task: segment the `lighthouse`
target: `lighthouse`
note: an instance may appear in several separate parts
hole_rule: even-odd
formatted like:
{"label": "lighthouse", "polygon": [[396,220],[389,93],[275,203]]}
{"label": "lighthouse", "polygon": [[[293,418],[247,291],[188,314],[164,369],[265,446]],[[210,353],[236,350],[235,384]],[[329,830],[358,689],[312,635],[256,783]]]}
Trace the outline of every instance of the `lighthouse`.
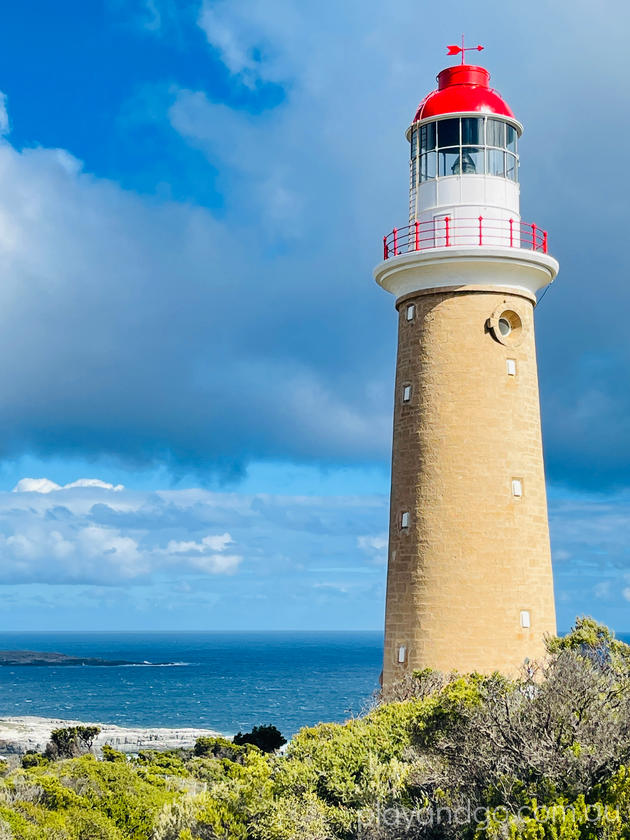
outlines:
{"label": "lighthouse", "polygon": [[538,224],[521,219],[519,201],[519,142],[523,128],[504,99],[491,86],[487,69],[464,62],[464,45],[448,49],[462,54],[462,63],[440,71],[437,88],[423,99],[406,134],[410,147],[409,221],[383,238],[383,258],[373,271],[377,283],[394,296],[398,319],[383,683],[386,688],[409,672],[427,667],[445,671],[515,674],[524,663],[544,656],[544,636],[556,631],[542,443],[534,327],[537,294],[553,281],[560,266],[549,253],[547,232]]}

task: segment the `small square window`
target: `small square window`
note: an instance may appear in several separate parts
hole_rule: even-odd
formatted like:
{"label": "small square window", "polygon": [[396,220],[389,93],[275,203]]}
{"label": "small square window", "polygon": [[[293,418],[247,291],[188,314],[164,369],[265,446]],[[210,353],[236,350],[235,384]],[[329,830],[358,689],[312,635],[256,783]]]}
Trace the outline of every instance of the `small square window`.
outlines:
{"label": "small square window", "polygon": [[523,488],[521,479],[512,479],[512,492],[513,496],[518,498],[522,497],[523,493]]}
{"label": "small square window", "polygon": [[415,304],[409,304],[406,309],[406,320],[409,321],[413,320],[413,319],[415,315]]}
{"label": "small square window", "polygon": [[408,384],[403,386],[403,402],[407,403],[410,402],[411,398],[412,389],[411,385]]}
{"label": "small square window", "polygon": [[530,612],[527,610],[522,610],[520,613],[520,623],[521,627],[528,630],[531,626]]}
{"label": "small square window", "polygon": [[511,376],[516,376],[516,360],[512,359],[506,359],[507,374]]}
{"label": "small square window", "polygon": [[401,514],[401,528],[405,529],[409,527],[409,520],[410,516],[409,512],[406,511]]}
{"label": "small square window", "polygon": [[404,664],[406,660],[406,647],[405,645],[401,645],[398,649],[398,663],[400,664]]}

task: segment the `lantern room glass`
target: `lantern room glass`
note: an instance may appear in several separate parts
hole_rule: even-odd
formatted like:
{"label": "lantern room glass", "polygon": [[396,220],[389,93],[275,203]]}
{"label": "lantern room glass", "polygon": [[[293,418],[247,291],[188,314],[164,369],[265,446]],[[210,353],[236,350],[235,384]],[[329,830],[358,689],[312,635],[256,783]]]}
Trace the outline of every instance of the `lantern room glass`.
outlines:
{"label": "lantern room glass", "polygon": [[436,123],[430,123],[420,127],[420,152],[426,152],[434,149],[436,144]]}
{"label": "lantern room glass", "polygon": [[462,145],[484,145],[484,118],[462,118],[461,122],[462,128]]}
{"label": "lantern room glass", "polygon": [[504,122],[494,119],[488,118],[486,128],[486,145],[491,146],[505,148],[506,143],[505,126]]}
{"label": "lantern room glass", "polygon": [[446,148],[460,145],[460,121],[458,117],[454,119],[445,119],[438,122],[437,125],[438,149]]}
{"label": "lantern room glass", "polygon": [[412,190],[420,183],[437,178],[459,175],[489,175],[518,181],[518,156],[517,152],[518,134],[516,128],[505,121],[494,117],[448,117],[430,122],[420,126],[413,126],[410,137],[412,164],[411,170]]}
{"label": "lantern room glass", "polygon": [[463,146],[462,151],[461,174],[485,174],[485,160],[484,149],[480,147]]}
{"label": "lantern room glass", "polygon": [[443,149],[438,152],[438,175],[442,177],[452,175],[460,174],[461,163],[460,162],[460,150],[457,148],[450,148],[448,149]]}

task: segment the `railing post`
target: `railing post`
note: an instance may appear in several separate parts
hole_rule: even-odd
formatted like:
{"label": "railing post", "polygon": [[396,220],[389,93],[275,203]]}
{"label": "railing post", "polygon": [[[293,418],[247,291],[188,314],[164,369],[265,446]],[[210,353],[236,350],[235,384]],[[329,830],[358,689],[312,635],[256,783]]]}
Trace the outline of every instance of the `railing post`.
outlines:
{"label": "railing post", "polygon": [[546,255],[548,252],[548,235],[547,231],[543,231],[543,251]]}
{"label": "railing post", "polygon": [[478,217],[479,225],[479,243],[480,247],[483,243],[482,232],[482,224],[483,218],[481,215]]}
{"label": "railing post", "polygon": [[450,220],[448,216],[446,216],[445,219],[445,242],[446,246],[450,246],[450,235],[449,226]]}
{"label": "railing post", "polygon": [[509,219],[510,237],[510,247],[513,247],[513,219],[511,218]]}
{"label": "railing post", "polygon": [[537,227],[535,223],[531,223],[532,237],[532,249],[536,251],[536,237]]}
{"label": "railing post", "polygon": [[393,231],[394,257],[398,255],[398,232],[397,228],[394,228]]}
{"label": "railing post", "polygon": [[416,251],[420,250],[419,239],[419,223],[416,219],[415,224],[415,249]]}

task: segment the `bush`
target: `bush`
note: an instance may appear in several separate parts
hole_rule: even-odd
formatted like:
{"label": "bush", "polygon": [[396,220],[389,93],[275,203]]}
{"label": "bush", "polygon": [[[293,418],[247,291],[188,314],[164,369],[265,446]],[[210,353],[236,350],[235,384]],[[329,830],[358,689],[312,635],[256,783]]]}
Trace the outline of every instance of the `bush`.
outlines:
{"label": "bush", "polygon": [[103,760],[111,762],[126,762],[127,759],[125,754],[115,749],[109,744],[104,744],[102,748],[102,756]]}
{"label": "bush", "polygon": [[21,765],[24,769],[44,765],[49,763],[49,759],[44,755],[33,750],[29,750],[21,757]]}
{"label": "bush", "polygon": [[194,748],[194,755],[198,757],[209,757],[221,759],[224,758],[234,761],[241,759],[245,751],[244,745],[239,746],[236,742],[232,742],[227,739],[220,737],[201,737],[196,740]]}
{"label": "bush", "polygon": [[234,737],[232,742],[236,745],[252,744],[266,753],[270,753],[274,752],[288,742],[286,740],[275,726],[269,725],[267,726],[254,726],[251,732],[242,734],[240,731]]}
{"label": "bush", "polygon": [[48,759],[53,761],[61,759],[77,757],[91,751],[95,739],[101,730],[99,726],[76,726],[56,729],[51,732],[50,740],[46,746],[44,754]]}

